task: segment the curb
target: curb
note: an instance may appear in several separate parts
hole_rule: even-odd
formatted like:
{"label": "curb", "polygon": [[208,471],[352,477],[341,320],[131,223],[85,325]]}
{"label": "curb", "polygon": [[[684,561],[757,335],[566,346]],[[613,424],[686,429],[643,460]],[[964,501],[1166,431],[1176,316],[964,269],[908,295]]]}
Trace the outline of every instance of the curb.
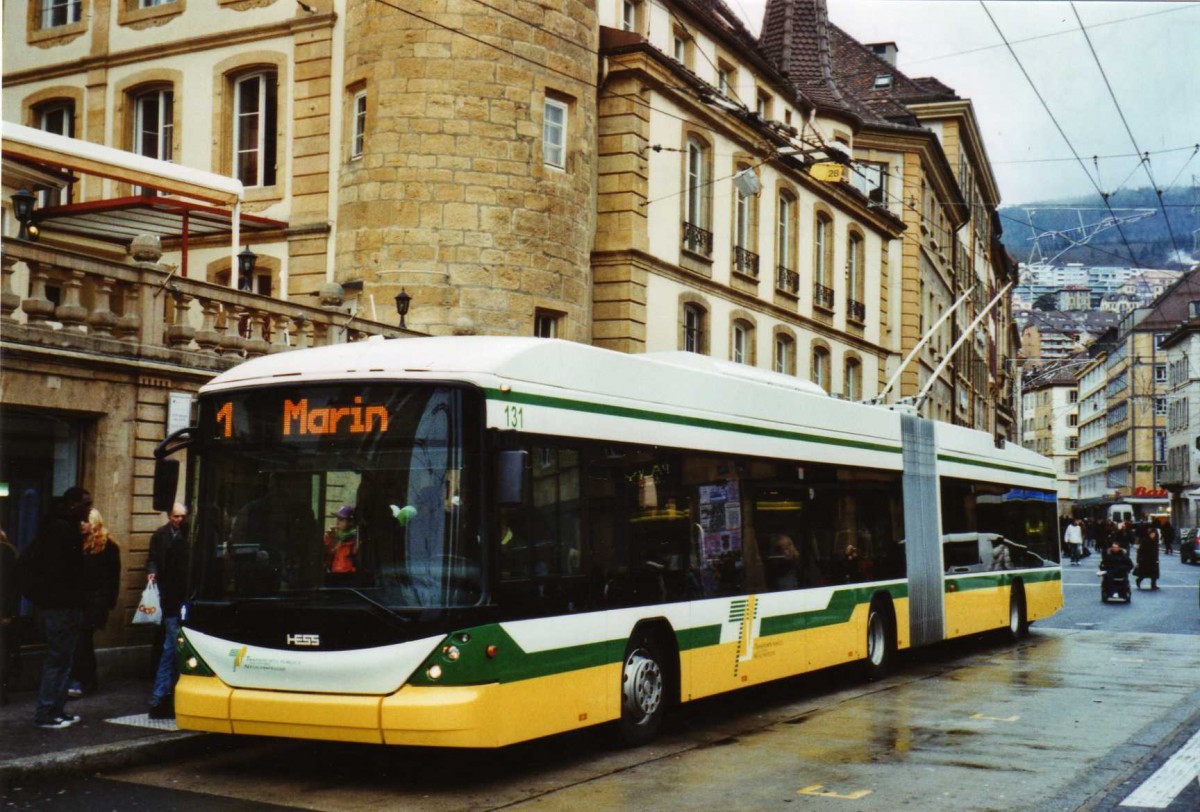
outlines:
{"label": "curb", "polygon": [[210,734],[195,732],[175,732],[165,734],[159,733],[132,740],[77,748],[12,760],[0,763],[0,788],[6,788],[17,781],[28,781],[76,773],[90,773],[141,765],[193,754],[212,742]]}

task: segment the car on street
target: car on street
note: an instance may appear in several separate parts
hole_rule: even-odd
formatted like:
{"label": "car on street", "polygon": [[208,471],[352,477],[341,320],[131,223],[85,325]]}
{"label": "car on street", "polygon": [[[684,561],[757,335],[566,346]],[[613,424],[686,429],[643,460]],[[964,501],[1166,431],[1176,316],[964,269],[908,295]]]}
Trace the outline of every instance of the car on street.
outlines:
{"label": "car on street", "polygon": [[1200,527],[1190,532],[1180,535],[1179,554],[1181,563],[1200,564]]}

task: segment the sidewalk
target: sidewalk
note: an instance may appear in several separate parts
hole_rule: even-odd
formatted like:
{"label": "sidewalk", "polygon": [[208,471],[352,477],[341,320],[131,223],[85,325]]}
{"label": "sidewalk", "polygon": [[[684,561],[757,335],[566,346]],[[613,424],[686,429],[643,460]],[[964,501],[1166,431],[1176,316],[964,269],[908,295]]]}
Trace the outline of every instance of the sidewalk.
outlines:
{"label": "sidewalk", "polygon": [[82,721],[62,730],[44,730],[33,726],[36,691],[24,690],[10,694],[8,704],[0,708],[0,788],[55,773],[100,771],[165,759],[189,752],[211,737],[202,733],[178,731],[174,720],[150,720],[147,714],[148,698],[151,688],[150,680],[127,677],[110,680],[96,693],[67,703],[68,712],[82,717]]}

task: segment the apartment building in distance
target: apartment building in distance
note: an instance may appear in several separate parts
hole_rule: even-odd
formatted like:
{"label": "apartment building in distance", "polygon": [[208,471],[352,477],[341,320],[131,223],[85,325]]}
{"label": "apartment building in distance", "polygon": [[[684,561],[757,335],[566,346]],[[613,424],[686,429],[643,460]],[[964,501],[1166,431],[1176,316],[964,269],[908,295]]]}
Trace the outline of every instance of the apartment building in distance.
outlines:
{"label": "apartment building in distance", "polygon": [[1190,271],[1181,284],[1185,318],[1160,343],[1167,367],[1166,402],[1166,463],[1159,484],[1170,492],[1173,521],[1179,526],[1194,526],[1200,522],[1200,289],[1195,278],[1200,271]]}
{"label": "apartment building in distance", "polygon": [[1046,369],[1037,370],[1028,376],[1022,387],[1022,446],[1053,459],[1057,473],[1057,483],[1060,515],[1070,515],[1079,497],[1079,384],[1074,364],[1059,364]]}

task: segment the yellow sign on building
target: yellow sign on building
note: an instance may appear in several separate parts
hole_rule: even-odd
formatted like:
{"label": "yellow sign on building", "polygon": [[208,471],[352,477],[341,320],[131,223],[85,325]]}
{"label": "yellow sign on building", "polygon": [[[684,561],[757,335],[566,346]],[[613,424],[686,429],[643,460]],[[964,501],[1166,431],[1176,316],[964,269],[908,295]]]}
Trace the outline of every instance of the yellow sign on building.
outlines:
{"label": "yellow sign on building", "polygon": [[809,170],[810,176],[819,181],[834,183],[845,181],[845,173],[846,167],[841,164],[833,162],[820,162],[812,165]]}

